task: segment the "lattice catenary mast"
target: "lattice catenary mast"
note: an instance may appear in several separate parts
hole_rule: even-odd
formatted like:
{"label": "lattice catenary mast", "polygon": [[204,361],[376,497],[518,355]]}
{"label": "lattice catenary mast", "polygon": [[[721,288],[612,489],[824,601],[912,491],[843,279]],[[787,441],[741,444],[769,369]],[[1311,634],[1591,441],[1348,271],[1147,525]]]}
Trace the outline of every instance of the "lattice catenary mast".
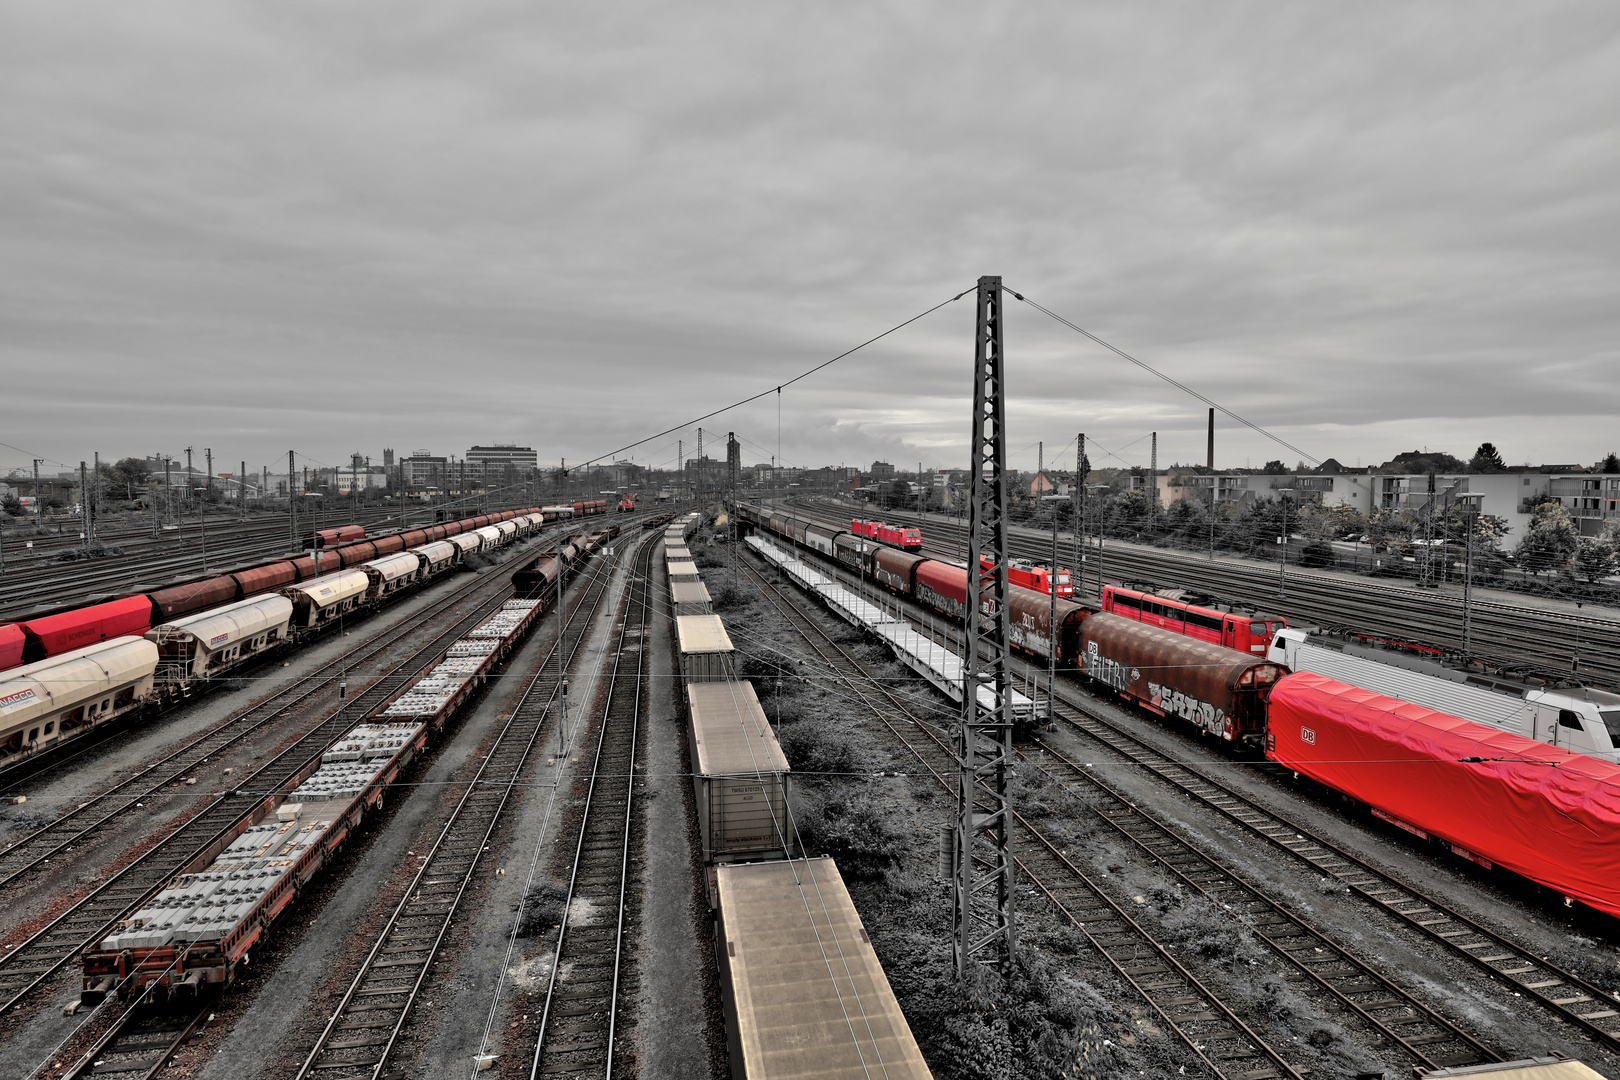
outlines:
{"label": "lattice catenary mast", "polygon": [[[1010,968],[1015,952],[1014,903],[1014,864],[1011,849],[1009,784],[1012,761],[1011,685],[1008,648],[1007,501],[1001,277],[985,275],[978,283],[969,493],[968,584],[962,720],[956,747],[959,758],[959,812],[953,848],[954,956],[958,976],[972,963],[998,963]],[[982,556],[988,556],[994,570],[987,574],[977,573]]]}

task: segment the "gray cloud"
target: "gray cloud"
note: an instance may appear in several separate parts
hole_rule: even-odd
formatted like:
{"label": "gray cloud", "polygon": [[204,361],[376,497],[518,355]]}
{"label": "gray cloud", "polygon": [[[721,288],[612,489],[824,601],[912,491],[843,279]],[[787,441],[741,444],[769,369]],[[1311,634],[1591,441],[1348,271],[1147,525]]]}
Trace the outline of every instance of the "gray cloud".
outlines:
{"label": "gray cloud", "polygon": [[[319,461],[388,446],[458,452],[473,441],[531,441],[545,458],[594,456],[816,364],[990,273],[1318,455],[1373,462],[1423,443],[1464,454],[1489,437],[1513,460],[1591,460],[1616,442],[1616,100],[1620,98],[1620,15],[1604,5],[1106,6],[615,6],[156,3],[116,7],[8,4],[0,60],[0,273],[8,442],[64,460],[212,444],[221,459],[276,463],[291,446]],[[958,461],[964,450],[971,307],[962,302],[787,391],[781,454],[793,462]],[[1161,431],[1161,460],[1202,458],[1204,408],[1017,303],[1008,311],[1014,449],[1087,435],[1144,462],[1147,430]],[[776,403],[770,399],[704,425],[745,434],[762,459],[776,450]],[[1221,461],[1289,455],[1224,424]],[[672,438],[637,450],[640,459],[673,458]]]}

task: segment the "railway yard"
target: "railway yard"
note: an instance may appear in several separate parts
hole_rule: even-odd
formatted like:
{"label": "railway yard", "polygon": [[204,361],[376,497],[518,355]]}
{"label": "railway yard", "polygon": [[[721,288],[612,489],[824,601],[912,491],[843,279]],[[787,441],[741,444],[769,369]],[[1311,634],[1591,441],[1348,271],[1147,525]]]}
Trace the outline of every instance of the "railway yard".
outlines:
{"label": "railway yard", "polygon": [[[30,711],[9,716],[0,774],[0,1080],[78,1077],[732,1076],[1387,1077],[1560,1055],[1620,1078],[1620,881],[1567,855],[1614,844],[1620,765],[1555,744],[1453,743],[1457,807],[1489,783],[1514,793],[1461,832],[1375,802],[1297,756],[1280,733],[1281,675],[1317,689],[1320,677],[1126,620],[1096,599],[1097,564],[1083,561],[1054,627],[1037,592],[1013,661],[1022,717],[1010,824],[1017,871],[1018,971],[954,978],[942,830],[957,814],[961,655],[959,525],[939,515],[891,514],[893,545],[848,544],[849,507],[834,500],[743,501],[657,511],[595,503],[506,509],[436,524],[363,519],[291,556],[285,519],[209,525],[208,560],[170,538],[123,538],[119,557],[58,563],[46,544],[0,590],[16,644],[0,692]],[[1279,596],[1277,568],[1109,544],[1101,579],[1179,587],[1334,635],[1456,654],[1462,643],[1457,597],[1291,569]],[[1620,690],[1620,618],[1481,595],[1472,607],[1472,651],[1484,673],[1567,689],[1573,656],[1588,687]],[[1228,704],[1139,693],[1102,663],[1116,642],[1232,654]],[[1521,769],[1553,765],[1580,829],[1531,837],[1539,862],[1502,839],[1543,824],[1528,801],[1560,798]],[[53,673],[94,662],[98,689],[81,703]],[[1049,560],[1050,535],[1014,529],[1011,555]]]}

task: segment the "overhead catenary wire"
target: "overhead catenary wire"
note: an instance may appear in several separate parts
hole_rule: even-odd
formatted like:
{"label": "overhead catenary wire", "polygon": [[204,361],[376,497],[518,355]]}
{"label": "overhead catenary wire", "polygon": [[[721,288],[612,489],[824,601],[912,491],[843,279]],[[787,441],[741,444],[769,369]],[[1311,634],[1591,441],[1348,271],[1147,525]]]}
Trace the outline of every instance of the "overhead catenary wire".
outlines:
{"label": "overhead catenary wire", "polygon": [[851,348],[792,377],[749,396],[605,453],[587,459],[570,469],[582,469],[643,444],[697,424],[772,394],[780,394],[781,390],[818,372],[876,342],[918,321],[975,291],[975,285],[912,316]]}

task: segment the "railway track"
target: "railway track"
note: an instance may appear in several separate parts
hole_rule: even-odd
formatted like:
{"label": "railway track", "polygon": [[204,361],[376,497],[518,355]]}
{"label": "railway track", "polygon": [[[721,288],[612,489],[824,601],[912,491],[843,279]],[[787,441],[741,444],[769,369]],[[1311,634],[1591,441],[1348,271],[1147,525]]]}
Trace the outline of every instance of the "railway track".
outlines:
{"label": "railway track", "polygon": [[606,559],[597,561],[584,593],[574,602],[552,648],[527,680],[495,743],[484,756],[407,890],[378,935],[360,969],[295,1075],[326,1080],[380,1076],[390,1061],[435,960],[492,837],[524,775],[534,750],[555,726],[558,655],[566,671],[582,645],[614,574]]}
{"label": "railway track", "polygon": [[[1117,975],[1135,990],[1159,1018],[1207,1068],[1211,1076],[1233,1080],[1261,1080],[1272,1077],[1300,1078],[1302,1074],[1121,906],[1067,858],[1064,853],[1023,816],[1014,814],[1019,874],[1043,895],[1061,917],[1080,930]],[[797,599],[778,587],[746,559],[738,560],[775,609],[784,616],[847,689],[870,709],[872,716],[909,752],[948,795],[956,795],[956,755],[931,723],[917,719],[911,707],[888,689],[800,609]]]}
{"label": "railway track", "polygon": [[145,1005],[127,1008],[83,1055],[61,1074],[58,1080],[82,1080],[87,1077],[117,1075],[123,1080],[154,1080],[166,1068],[186,1042],[210,1014],[211,1004],[204,1002],[182,1011]]}
{"label": "railway track", "polygon": [[[1232,600],[1252,602],[1264,608],[1280,608],[1293,621],[1431,646],[1459,656],[1462,651],[1462,604],[1460,596],[1369,581],[1347,580],[1292,567],[1287,573],[1287,600],[1278,600],[1276,570],[1169,552],[1147,552],[1131,546],[1106,547],[1106,575],[1114,584],[1123,579],[1156,581],[1163,585],[1200,588]],[[1607,689],[1620,690],[1620,620],[1486,600],[1473,601],[1471,657],[1498,671],[1557,682],[1583,680]],[[958,540],[964,531],[954,524],[901,511],[892,515],[895,521],[922,525],[928,555],[960,562]],[[1011,554],[1044,562],[1051,560],[1050,540],[1016,527],[1010,533]],[[801,519],[837,525],[829,509],[800,507]],[[929,542],[929,535],[953,539]]]}
{"label": "railway track", "polygon": [[[1404,882],[1278,812],[1264,806],[1187,764],[1166,760],[1162,752],[1142,742],[1080,700],[1074,687],[1063,687],[1054,706],[1057,717],[1102,746],[1152,773],[1174,788],[1317,872],[1340,882],[1374,906],[1458,958],[1487,972],[1612,1049],[1620,1049],[1620,1003],[1614,996],[1543,959],[1532,950],[1470,918],[1435,897]],[[1046,743],[1038,744],[1073,774],[1085,772]]]}
{"label": "railway track", "polygon": [[[596,740],[589,778],[585,778],[581,814],[563,917],[559,927],[530,1072],[531,1080],[542,1076],[613,1077],[616,1062],[630,864],[634,777],[646,678],[645,644],[652,610],[651,557],[659,541],[655,534],[643,539],[621,614],[613,670],[595,732]],[[588,922],[576,913],[576,906],[593,913]]]}
{"label": "railway track", "polygon": [[510,595],[510,575],[491,575],[471,595],[473,609],[420,648],[394,670],[325,717],[298,740],[255,771],[241,778],[236,789],[218,795],[189,819],[0,959],[0,1016],[10,1013],[61,969],[87,945],[101,938],[114,923],[147,899],[180,868],[219,842],[233,827],[261,804],[267,793],[276,791],[359,719],[400,692],[416,676],[437,661],[447,647],[496,609]]}
{"label": "railway track", "polygon": [[[392,649],[415,624],[429,623],[463,601],[479,580],[469,576],[453,594],[437,601],[407,625],[352,648],[303,679],[260,702],[227,718],[199,737],[74,807],[51,823],[0,850],[0,889],[15,889],[28,876],[48,869],[47,862],[89,842],[140,802],[157,797],[192,777],[204,764],[241,741],[318,703],[348,675],[353,675],[362,693],[367,686],[366,666]],[[9,791],[26,781],[18,781],[1,792]],[[53,771],[65,762],[52,762]]]}
{"label": "railway track", "polygon": [[[1322,874],[1334,877],[1359,896],[1455,957],[1487,972],[1611,1049],[1620,1049],[1620,999],[1543,958],[1532,949],[1468,917],[1437,898],[1376,867],[1279,812],[1262,805],[1187,763],[1166,760],[1163,750],[1146,743],[1093,707],[1084,691],[1065,678],[1059,685],[1053,714],[1077,732],[1153,774],[1178,793],[1199,803]],[[900,607],[917,630],[957,649],[962,646],[959,632],[944,629],[908,604]],[[1053,747],[1037,740],[1037,744],[1060,763],[1068,761]],[[1019,661],[1029,675],[1044,677],[1044,669]],[[840,567],[835,572],[849,586],[849,577]]]}

